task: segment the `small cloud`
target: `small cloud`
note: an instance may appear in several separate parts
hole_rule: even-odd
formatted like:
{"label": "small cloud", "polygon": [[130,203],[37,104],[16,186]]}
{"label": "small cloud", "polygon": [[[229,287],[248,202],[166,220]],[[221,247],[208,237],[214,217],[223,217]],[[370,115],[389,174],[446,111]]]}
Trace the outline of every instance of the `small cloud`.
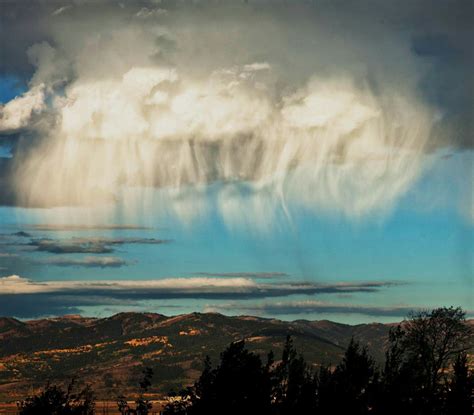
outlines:
{"label": "small cloud", "polygon": [[154,17],[158,17],[166,15],[168,13],[167,10],[160,8],[151,9],[146,7],[144,7],[138,11],[135,15],[137,18],[141,18],[145,19]]}
{"label": "small cloud", "polygon": [[62,14],[68,10],[72,8],[71,4],[66,6],[63,6],[59,8],[52,12],[52,16],[57,16],[61,14]]}
{"label": "small cloud", "polygon": [[252,72],[255,71],[270,70],[271,68],[270,64],[266,62],[255,62],[255,63],[244,65],[243,70],[244,68],[244,71]]}

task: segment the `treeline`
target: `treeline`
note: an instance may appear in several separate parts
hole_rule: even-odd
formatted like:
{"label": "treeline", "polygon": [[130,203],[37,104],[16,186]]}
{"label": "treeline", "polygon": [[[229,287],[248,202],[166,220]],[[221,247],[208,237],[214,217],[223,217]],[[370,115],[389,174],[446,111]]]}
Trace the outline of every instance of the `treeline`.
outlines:
{"label": "treeline", "polygon": [[[473,347],[471,330],[465,321],[465,313],[459,308],[452,307],[417,313],[390,331],[384,365],[378,366],[365,347],[352,338],[340,363],[335,366],[311,367],[295,349],[292,339],[288,336],[281,358],[277,361],[271,351],[264,362],[260,356],[246,349],[244,341],[232,343],[221,354],[219,363],[214,368],[209,358],[205,359],[203,372],[195,384],[176,393],[170,393],[164,415],[235,415],[239,414],[262,415],[328,414],[423,415],[471,415],[474,377],[468,366],[468,351]],[[21,415],[45,414],[52,415],[91,415],[95,412],[89,395],[86,399],[76,395],[72,412],[34,412],[31,398],[19,405]],[[151,382],[151,373],[145,371],[144,381],[140,384],[141,392],[133,409],[122,396],[118,401],[120,412],[124,415],[148,415],[152,404],[142,397]]]}
{"label": "treeline", "polygon": [[428,312],[417,313],[403,324],[391,330],[388,341],[385,363],[381,369],[377,366],[365,347],[352,339],[341,361],[333,370],[326,366],[314,371],[295,350],[292,340],[288,337],[280,362],[275,362],[271,352],[264,363],[259,356],[247,350],[243,341],[231,344],[221,355],[220,363],[214,369],[206,359],[204,371],[194,386],[180,392],[167,406],[165,415],[224,414],[259,414],[263,415],[322,414],[445,415],[472,415],[472,401],[473,375],[469,372],[466,352],[472,340],[470,331],[464,320],[465,316],[461,309],[441,308]]}

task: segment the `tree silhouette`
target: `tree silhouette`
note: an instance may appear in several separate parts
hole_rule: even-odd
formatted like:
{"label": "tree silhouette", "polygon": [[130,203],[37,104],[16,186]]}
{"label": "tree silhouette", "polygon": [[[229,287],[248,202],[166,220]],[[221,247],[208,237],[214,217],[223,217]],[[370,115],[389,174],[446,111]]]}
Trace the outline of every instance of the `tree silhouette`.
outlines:
{"label": "tree silhouette", "polygon": [[187,415],[225,413],[231,415],[240,413],[266,415],[308,414],[401,415],[466,415],[472,412],[473,377],[468,368],[465,350],[472,344],[471,332],[465,322],[465,316],[461,309],[450,307],[411,315],[408,320],[390,330],[384,364],[380,372],[366,348],[352,338],[341,361],[332,371],[330,367],[321,366],[315,374],[294,347],[291,337],[287,337],[281,360],[275,363],[271,351],[264,366],[258,355],[245,350],[244,341],[233,343],[222,353],[219,365],[214,370],[208,357],[205,361],[203,372],[194,386],[181,391],[179,395],[172,395],[164,414]]}
{"label": "tree silhouette", "polygon": [[459,353],[453,365],[453,375],[451,380],[448,385],[448,389],[446,403],[446,415],[471,415],[473,407],[472,396],[474,388],[474,381],[473,374],[469,372],[466,353]]}
{"label": "tree silhouette", "polygon": [[192,388],[182,391],[179,398],[172,399],[165,409],[165,414],[205,414],[209,415],[226,414],[232,415],[243,414],[269,414],[271,407],[271,384],[268,369],[269,365],[263,365],[259,356],[245,349],[245,341],[239,341],[231,344],[221,353],[219,365],[213,370],[207,357],[204,369],[199,379]]}
{"label": "tree silhouette", "polygon": [[417,358],[420,363],[420,368],[425,378],[425,387],[430,391],[436,393],[442,377],[445,376],[445,371],[456,356],[469,348],[469,342],[472,338],[472,334],[470,329],[465,323],[465,314],[461,308],[444,308],[435,309],[431,311],[423,311],[412,315],[404,327],[405,335],[403,338],[403,347],[407,355]]}
{"label": "tree silhouette", "polygon": [[272,399],[274,406],[274,413],[281,415],[300,413],[306,413],[314,411],[316,407],[315,380],[303,357],[297,353],[293,345],[292,337],[287,336],[285,345],[283,350],[281,362],[274,368],[272,379],[273,388]]}
{"label": "tree silhouette", "polygon": [[198,414],[203,413],[210,414],[235,414],[250,413],[261,414],[268,413],[270,406],[270,388],[269,377],[263,365],[259,356],[246,350],[244,341],[240,341],[231,344],[221,355],[220,365],[215,369],[205,373],[206,378],[200,379],[198,390],[201,394],[195,406],[196,411],[190,412]]}
{"label": "tree silhouette", "polygon": [[364,414],[368,413],[371,406],[371,400],[377,381],[377,375],[374,361],[369,355],[366,347],[362,347],[359,343],[352,338],[341,361],[332,375],[334,384],[334,390],[336,394],[333,398],[333,407],[337,408],[338,413]]}
{"label": "tree silhouette", "polygon": [[146,399],[144,396],[148,389],[151,385],[151,381],[153,377],[153,370],[147,367],[142,371],[143,379],[139,382],[140,392],[138,397],[135,401],[135,408],[133,408],[129,405],[128,401],[125,396],[122,395],[117,398],[117,405],[119,412],[123,415],[147,415],[152,408],[152,404],[150,400]]}
{"label": "tree silhouette", "polygon": [[465,313],[459,308],[449,307],[420,312],[411,315],[409,320],[390,332],[389,343],[378,401],[377,405],[380,413],[389,415],[402,413],[406,415],[419,414],[443,414],[446,398],[446,386],[448,382],[449,366],[457,356],[468,348],[472,339],[472,334],[469,328],[465,323]]}
{"label": "tree silhouette", "polygon": [[60,385],[52,385],[48,382],[44,390],[38,395],[29,397],[25,400],[18,403],[19,415],[93,415],[95,412],[95,396],[90,386],[88,385],[76,393],[74,392],[75,386],[74,378],[68,385],[65,391]]}
{"label": "tree silhouette", "polygon": [[321,414],[330,414],[334,409],[334,402],[337,397],[337,384],[330,367],[321,366],[318,372],[315,377],[316,387],[316,391],[317,409],[316,413]]}
{"label": "tree silhouette", "polygon": [[389,346],[385,354],[385,364],[382,373],[382,377],[376,398],[377,402],[376,406],[379,413],[387,415],[410,414],[412,409],[417,405],[414,401],[414,393],[420,383],[416,378],[419,378],[417,367],[419,364],[417,359],[407,358],[402,344],[406,334],[402,329],[400,325],[391,329],[389,333]]}

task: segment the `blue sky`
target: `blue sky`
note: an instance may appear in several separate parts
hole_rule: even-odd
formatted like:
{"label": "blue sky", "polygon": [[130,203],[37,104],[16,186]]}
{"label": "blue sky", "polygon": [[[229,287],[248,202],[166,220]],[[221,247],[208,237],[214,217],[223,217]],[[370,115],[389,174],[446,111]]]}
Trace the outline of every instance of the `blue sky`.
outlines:
{"label": "blue sky", "polygon": [[[374,307],[406,306],[413,307],[461,306],[470,312],[473,306],[473,242],[472,225],[453,206],[445,205],[427,210],[416,203],[420,200],[431,196],[421,193],[430,191],[439,169],[451,170],[467,154],[458,154],[434,166],[389,214],[383,217],[361,220],[356,222],[335,216],[317,216],[306,213],[298,214],[291,225],[287,223],[269,231],[257,232],[248,228],[230,229],[215,216],[207,215],[191,225],[184,225],[178,220],[147,218],[136,224],[150,227],[143,230],[32,231],[26,224],[43,223],[43,213],[33,209],[10,208],[6,207],[0,210],[2,230],[5,234],[23,230],[35,236],[65,239],[72,237],[137,237],[171,239],[171,243],[162,245],[123,245],[113,255],[128,261],[128,265],[118,268],[86,268],[78,266],[65,267],[28,263],[43,260],[53,256],[47,253],[21,253],[19,261],[5,261],[9,258],[1,258],[4,275],[16,274],[25,269],[21,276],[37,281],[66,280],[145,280],[175,277],[191,277],[201,273],[225,274],[229,273],[276,272],[289,274],[284,280],[328,284],[341,282],[380,281],[394,281],[401,284],[370,293],[298,295],[286,296],[287,301],[321,301],[333,304],[356,304]],[[281,301],[281,299],[262,299],[257,300],[239,300],[230,306],[227,300],[191,299],[148,300],[127,307],[133,310],[148,310],[168,314],[207,310],[219,307],[218,311],[233,314],[251,314],[248,310],[237,308]],[[278,314],[278,318],[289,319],[301,318],[316,319],[326,318],[351,323],[377,320],[382,321],[397,321],[397,316],[378,316],[347,313],[317,312]],[[122,306],[98,306],[84,306],[83,313],[102,316],[121,310]],[[263,310],[255,310],[252,314],[271,315]],[[81,258],[83,254],[73,254],[66,257]],[[17,248],[11,247],[6,251],[15,253]],[[28,264],[18,268],[21,260]]]}
{"label": "blue sky", "polygon": [[[428,17],[422,0],[395,10],[386,2],[373,9],[302,5],[291,8],[223,5],[214,10],[221,20],[212,20],[200,7],[163,4],[165,12],[144,13],[130,5],[119,8],[112,3],[58,6],[36,3],[24,8],[9,4],[11,14],[5,14],[3,56],[0,70],[0,314],[26,318],[73,313],[103,316],[126,310],[179,314],[194,311],[215,311],[230,314],[250,314],[287,319],[328,319],[350,323],[400,320],[412,309],[460,305],[471,316],[474,311],[473,156],[469,109],[472,99],[456,80],[472,78],[469,35],[470,23],[459,18],[455,25],[442,8],[432,8]],[[331,22],[335,16],[345,25],[336,32]],[[97,23],[98,7],[104,20]],[[222,26],[236,29],[222,33]]]}

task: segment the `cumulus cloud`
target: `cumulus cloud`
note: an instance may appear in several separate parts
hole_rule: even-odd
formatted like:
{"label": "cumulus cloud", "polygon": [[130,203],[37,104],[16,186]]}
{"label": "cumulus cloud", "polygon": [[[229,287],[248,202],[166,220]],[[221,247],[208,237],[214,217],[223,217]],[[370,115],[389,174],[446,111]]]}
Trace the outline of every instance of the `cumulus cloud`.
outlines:
{"label": "cumulus cloud", "polygon": [[[439,65],[432,57],[453,61],[447,53],[441,54],[421,31],[418,19],[422,19],[426,31],[441,30],[447,50],[458,50],[455,65],[462,73],[468,65],[464,39],[458,35],[461,26],[467,35],[471,28],[462,17],[453,25],[438,8],[421,0],[397,8],[383,3],[339,7],[320,2],[313,4],[257,1],[246,4],[204,2],[177,4],[165,2],[158,7],[148,2],[120,7],[114,3],[80,4],[38,8],[44,20],[43,35],[27,52],[34,67],[26,97],[41,87],[48,96],[47,114],[39,131],[40,144],[30,148],[24,144],[15,154],[14,184],[16,203],[27,206],[91,205],[121,201],[134,213],[153,188],[170,190],[169,210],[185,220],[208,208],[206,204],[186,206],[181,197],[191,186],[197,189],[191,200],[199,199],[200,185],[223,182],[211,204],[228,225],[239,225],[242,221],[271,222],[279,212],[290,218],[293,209],[302,207],[313,212],[335,212],[353,218],[390,209],[413,184],[424,168],[424,152],[437,146],[451,130],[446,119],[454,119],[452,101],[464,103],[457,92],[451,100],[446,93],[433,96],[426,92],[444,86],[430,75]],[[36,128],[30,124],[32,110],[25,103],[25,112],[15,111],[4,118],[7,126]],[[129,188],[143,191],[129,201]],[[444,78],[449,78],[448,65],[442,64]],[[465,3],[458,2],[455,6],[464,11]]]}
{"label": "cumulus cloud", "polygon": [[39,85],[33,87],[28,91],[22,95],[13,99],[4,105],[0,105],[0,133],[7,132],[12,132],[21,129],[30,125],[34,115],[39,113],[46,108],[45,102],[44,85]]}

